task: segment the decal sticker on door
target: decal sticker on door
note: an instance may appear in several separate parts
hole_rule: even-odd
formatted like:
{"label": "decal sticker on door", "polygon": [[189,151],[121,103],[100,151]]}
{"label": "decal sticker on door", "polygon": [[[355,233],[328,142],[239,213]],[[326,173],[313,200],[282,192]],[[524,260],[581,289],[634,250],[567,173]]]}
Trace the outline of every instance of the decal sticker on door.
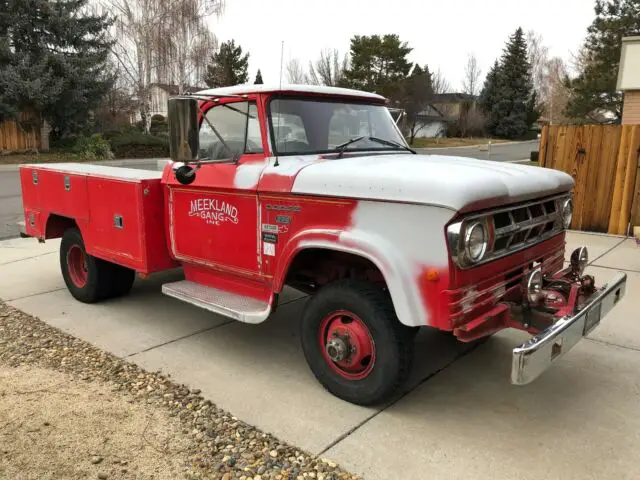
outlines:
{"label": "decal sticker on door", "polygon": [[218,226],[223,223],[227,223],[238,224],[239,220],[237,207],[227,202],[216,199],[208,198],[200,198],[191,200],[190,205],[189,216],[202,218],[206,224]]}

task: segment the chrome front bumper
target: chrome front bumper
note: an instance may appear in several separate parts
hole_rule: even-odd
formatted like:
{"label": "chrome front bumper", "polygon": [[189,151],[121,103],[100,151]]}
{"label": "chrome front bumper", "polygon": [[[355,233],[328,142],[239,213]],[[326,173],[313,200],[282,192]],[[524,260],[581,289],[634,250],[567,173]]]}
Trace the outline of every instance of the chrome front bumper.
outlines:
{"label": "chrome front bumper", "polygon": [[513,350],[511,380],[512,384],[519,385],[525,385],[532,382],[556,361],[570,350],[586,335],[594,329],[609,312],[625,295],[627,275],[619,272],[614,279],[592,295],[577,314],[561,318],[548,328]]}

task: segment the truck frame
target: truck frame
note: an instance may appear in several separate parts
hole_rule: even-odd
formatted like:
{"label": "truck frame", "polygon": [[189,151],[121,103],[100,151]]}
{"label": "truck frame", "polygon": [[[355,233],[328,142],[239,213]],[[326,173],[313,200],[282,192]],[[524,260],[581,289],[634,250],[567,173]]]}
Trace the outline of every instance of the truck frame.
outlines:
{"label": "truck frame", "polygon": [[60,269],[70,293],[80,302],[93,303],[129,293],[136,277],[181,267],[185,280],[163,284],[162,293],[238,321],[255,324],[265,321],[277,307],[280,293],[286,285],[309,294],[300,322],[302,348],[311,371],[328,391],[349,402],[366,405],[388,401],[407,377],[413,360],[414,336],[421,327],[445,330],[462,342],[479,342],[501,330],[514,327],[533,336],[513,351],[511,381],[518,386],[530,383],[600,323],[625,294],[626,274],[620,273],[606,285],[597,288],[594,277],[583,274],[589,258],[585,247],[574,250],[565,268],[565,233],[571,222],[573,178],[555,170],[463,158],[420,155],[407,146],[381,95],[334,87],[241,85],[170,98],[169,102],[170,160],[161,172],[78,163],[26,165],[20,167],[26,234],[43,241],[60,237]]}

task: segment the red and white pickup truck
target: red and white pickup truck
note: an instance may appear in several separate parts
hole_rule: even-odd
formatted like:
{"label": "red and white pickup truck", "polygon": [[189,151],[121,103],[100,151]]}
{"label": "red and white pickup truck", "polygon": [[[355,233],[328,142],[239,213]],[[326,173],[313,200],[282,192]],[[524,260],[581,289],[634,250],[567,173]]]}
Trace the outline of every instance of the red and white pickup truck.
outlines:
{"label": "red and white pickup truck", "polygon": [[22,165],[21,176],[27,234],[43,241],[61,236],[60,265],[67,287],[76,300],[89,303],[128,293],[137,274],[146,275],[181,266],[186,279],[161,287],[164,294],[245,323],[261,323],[277,308],[279,295],[286,285],[311,294],[300,321],[302,347],[310,368],[321,384],[338,397],[361,405],[387,401],[408,376],[413,356],[413,338],[419,327],[430,327],[449,332],[463,342],[477,341],[507,327],[528,331],[532,339],[513,350],[511,382],[520,385],[530,383],[592,330],[624,295],[627,276],[620,272],[611,283],[596,289],[594,278],[583,273],[588,260],[585,247],[572,252],[570,265],[564,266],[565,231],[571,224],[573,179],[565,173],[548,169],[454,157],[417,154],[407,146],[381,95],[330,87],[247,85],[209,90],[169,100],[169,124],[172,161],[160,172],[84,164]]}

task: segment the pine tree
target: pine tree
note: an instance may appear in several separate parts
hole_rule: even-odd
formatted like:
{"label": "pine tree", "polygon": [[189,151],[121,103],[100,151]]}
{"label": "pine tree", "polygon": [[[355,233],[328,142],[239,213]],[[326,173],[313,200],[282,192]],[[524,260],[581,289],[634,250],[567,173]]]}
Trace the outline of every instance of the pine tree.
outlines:
{"label": "pine tree", "polygon": [[4,0],[0,13],[0,119],[17,118],[20,112],[33,111],[49,122],[60,134],[76,131],[86,125],[90,110],[95,108],[112,85],[113,79],[107,72],[106,65],[111,43],[107,38],[107,30],[112,21],[107,16],[88,14],[88,0]]}
{"label": "pine tree", "polygon": [[398,35],[392,34],[381,36],[377,35],[367,36],[356,35],[352,38],[350,51],[351,65],[346,71],[340,85],[366,91],[375,92],[388,98],[395,98],[399,92],[401,84],[410,72],[412,65],[406,57],[412,50],[405,42],[401,42]]}
{"label": "pine tree", "polygon": [[493,108],[496,102],[496,97],[498,86],[498,78],[500,74],[500,65],[497,59],[489,71],[486,77],[483,88],[480,94],[479,103],[480,107],[486,118],[486,127],[489,132],[494,132],[497,121],[492,114]]}
{"label": "pine tree", "polygon": [[241,46],[236,46],[234,40],[230,40],[221,44],[219,51],[212,55],[211,62],[207,67],[207,71],[204,80],[207,86],[214,88],[242,84],[248,82],[248,65],[249,53],[243,55]]}
{"label": "pine tree", "polygon": [[622,94],[617,91],[617,78],[622,41],[622,37],[640,35],[640,0],[596,0],[595,9],[596,16],[589,28],[582,54],[583,61],[578,77],[572,80],[566,79],[566,86],[570,87],[571,94],[565,113],[568,117],[592,120],[606,120],[608,116],[619,122],[622,118]]}
{"label": "pine tree", "polygon": [[410,144],[413,144],[415,137],[418,132],[425,124],[423,118],[420,114],[425,110],[433,99],[434,94],[431,74],[427,65],[423,68],[416,64],[408,77],[402,82],[398,103],[405,113],[404,122],[408,135]]}
{"label": "pine tree", "polygon": [[537,117],[536,100],[533,89],[531,67],[528,60],[526,40],[522,29],[518,28],[506,44],[499,66],[494,65],[489,74],[483,90],[481,104],[487,116],[487,130],[493,135],[506,138],[518,138],[525,134]]}
{"label": "pine tree", "polygon": [[255,84],[261,84],[265,83],[263,81],[262,75],[260,69],[258,69],[254,83]]}

